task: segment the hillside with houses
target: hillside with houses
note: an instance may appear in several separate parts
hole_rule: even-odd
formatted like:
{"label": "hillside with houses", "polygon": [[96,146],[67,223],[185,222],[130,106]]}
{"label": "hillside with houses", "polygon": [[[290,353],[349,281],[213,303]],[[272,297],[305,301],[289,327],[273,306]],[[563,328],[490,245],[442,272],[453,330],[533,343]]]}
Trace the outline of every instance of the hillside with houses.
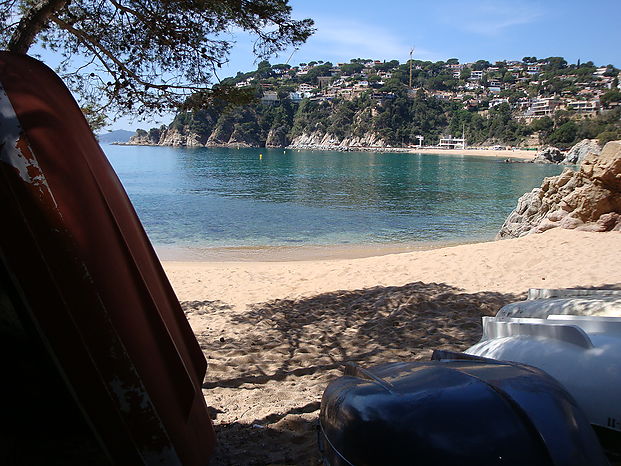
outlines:
{"label": "hillside with houses", "polygon": [[131,143],[182,146],[290,147],[327,148],[442,146],[453,147],[457,145],[484,146],[501,145],[538,148],[544,145],[567,147],[582,139],[598,139],[601,144],[621,137],[621,92],[619,88],[619,69],[611,65],[598,66],[591,62],[569,64],[563,57],[525,57],[521,60],[461,63],[456,59],[436,62],[412,60],[406,62],[365,59],[353,59],[346,64],[315,61],[298,65],[259,63],[256,70],[224,79],[218,87],[244,91],[254,98],[244,105],[215,101],[206,109],[180,112],[170,125],[137,132]]}

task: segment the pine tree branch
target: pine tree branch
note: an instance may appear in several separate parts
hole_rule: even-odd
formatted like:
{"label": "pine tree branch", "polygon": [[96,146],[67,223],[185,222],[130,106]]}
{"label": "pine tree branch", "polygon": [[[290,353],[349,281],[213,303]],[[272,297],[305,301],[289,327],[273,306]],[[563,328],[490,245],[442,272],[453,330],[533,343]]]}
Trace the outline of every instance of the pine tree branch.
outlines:
{"label": "pine tree branch", "polygon": [[116,76],[116,74],[106,63],[103,57],[104,56],[114,64],[122,72],[133,79],[138,84],[163,91],[173,89],[196,91],[206,90],[204,87],[191,85],[179,85],[159,83],[144,80],[141,76],[127,66],[126,63],[117,57],[109,50],[104,47],[94,38],[83,31],[72,26],[68,23],[58,18],[54,17],[50,19],[60,27],[71,33],[83,43],[91,52],[96,53],[101,63],[106,67],[107,71]]}
{"label": "pine tree branch", "polygon": [[39,33],[47,24],[52,16],[61,9],[68,4],[70,0],[42,0],[24,15],[20,21],[8,44],[8,50],[13,52],[22,53],[27,53],[35,38]]}

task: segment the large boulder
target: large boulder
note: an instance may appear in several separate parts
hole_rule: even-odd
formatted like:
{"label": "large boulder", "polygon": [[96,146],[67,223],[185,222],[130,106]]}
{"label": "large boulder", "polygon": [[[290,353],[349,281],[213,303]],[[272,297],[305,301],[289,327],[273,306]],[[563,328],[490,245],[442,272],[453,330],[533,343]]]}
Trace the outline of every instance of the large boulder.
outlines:
{"label": "large boulder", "polygon": [[586,156],[591,153],[599,155],[601,153],[601,149],[596,139],[583,139],[583,140],[574,145],[567,153],[564,158],[563,163],[580,165]]}
{"label": "large boulder", "polygon": [[560,163],[564,161],[565,157],[561,150],[555,147],[547,147],[542,150],[538,152],[533,160],[533,163],[542,163],[547,164],[556,163]]}
{"label": "large boulder", "polygon": [[516,207],[507,218],[497,236],[498,239],[518,237],[533,233],[539,233],[555,227],[592,231],[605,231],[614,230],[621,231],[621,140],[607,143],[600,155],[591,153],[585,157],[578,172],[567,168],[560,175],[544,179],[542,186],[534,189],[520,198]]}

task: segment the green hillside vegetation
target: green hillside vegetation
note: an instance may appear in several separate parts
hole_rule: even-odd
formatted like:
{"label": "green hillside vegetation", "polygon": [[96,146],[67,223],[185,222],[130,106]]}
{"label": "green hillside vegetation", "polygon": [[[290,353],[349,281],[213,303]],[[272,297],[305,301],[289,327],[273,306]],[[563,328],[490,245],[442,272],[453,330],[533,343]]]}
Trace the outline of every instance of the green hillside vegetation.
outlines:
{"label": "green hillside vegetation", "polygon": [[[464,134],[469,145],[521,145],[531,136],[537,136],[540,143],[567,147],[584,138],[596,138],[603,142],[621,138],[621,93],[618,88],[618,70],[613,66],[597,67],[593,63],[569,64],[561,57],[525,57],[520,61],[488,63],[485,59],[461,66],[456,58],[443,62],[418,61],[400,63],[396,60],[382,62],[359,58],[337,65],[322,61],[303,63],[298,66],[260,62],[256,70],[223,80],[219,86],[245,90],[254,94],[254,101],[246,105],[215,103],[207,109],[195,111],[181,111],[168,128],[183,134],[193,133],[200,143],[226,144],[229,140],[254,146],[286,146],[295,138],[305,134],[329,135],[334,141],[374,134],[390,146],[406,146],[419,144],[418,136],[422,136],[426,145],[437,144],[442,136]],[[149,139],[155,141],[166,127],[149,132]]]}

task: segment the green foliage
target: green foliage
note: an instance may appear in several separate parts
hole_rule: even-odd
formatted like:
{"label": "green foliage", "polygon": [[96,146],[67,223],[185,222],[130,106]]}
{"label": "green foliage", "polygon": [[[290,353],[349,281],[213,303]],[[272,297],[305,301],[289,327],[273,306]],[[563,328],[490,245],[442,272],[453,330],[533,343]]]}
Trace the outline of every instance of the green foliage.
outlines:
{"label": "green foliage", "polygon": [[348,75],[352,75],[360,73],[364,68],[364,65],[361,64],[357,62],[355,63],[343,64],[340,68],[342,74]]}
{"label": "green foliage", "polygon": [[81,109],[93,133],[97,133],[98,132],[105,127],[108,123],[107,119],[105,115],[98,111],[91,105],[85,105]]}
{"label": "green foliage", "polygon": [[519,124],[516,120],[512,118],[510,106],[506,103],[503,103],[490,110],[488,121],[488,138],[495,141],[513,144],[518,143],[525,132],[523,126]]}
{"label": "green foliage", "polygon": [[317,78],[321,76],[331,76],[332,63],[328,62],[321,65],[316,66],[309,70],[306,75],[302,75],[300,78],[300,81],[313,84],[317,84],[318,82]]}
{"label": "green foliage", "polygon": [[491,66],[491,64],[486,60],[477,60],[473,65],[472,69],[476,71],[480,71],[485,69]]}
{"label": "green foliage", "polygon": [[156,144],[160,141],[161,132],[160,128],[151,128],[149,131],[148,136],[149,140],[153,143]]}
{"label": "green foliage", "polygon": [[562,147],[566,147],[574,143],[575,140],[578,133],[578,128],[575,122],[571,121],[568,121],[559,126],[556,130],[553,131],[547,139],[548,143],[556,145]]}
{"label": "green foliage", "polygon": [[292,137],[298,136],[306,132],[320,131],[325,132],[328,126],[326,122],[327,122],[331,112],[331,104],[327,102],[314,102],[307,100],[303,100],[300,104],[293,121],[293,124],[291,133]]}
{"label": "green foliage", "polygon": [[541,133],[546,136],[550,134],[553,130],[554,126],[554,122],[549,116],[545,116],[534,120],[530,124],[528,128],[530,132],[534,132]]}
{"label": "green foliage", "polygon": [[547,64],[543,67],[547,71],[552,71],[561,70],[567,67],[567,61],[562,57],[549,57],[543,60]]}
{"label": "green foliage", "polygon": [[553,120],[548,117],[544,117],[533,121],[527,128],[527,133],[531,133],[538,132],[544,143],[557,146],[563,148],[567,148],[583,139],[597,139],[601,141],[615,140],[621,138],[621,106],[612,110],[601,114],[594,118],[588,118],[580,120],[572,119],[572,114],[568,112],[557,112]]}
{"label": "green foliage", "polygon": [[620,140],[621,138],[621,131],[617,130],[618,131],[605,131],[596,136],[600,145],[603,145],[611,141]]}
{"label": "green foliage", "polygon": [[374,67],[377,71],[389,71],[394,69],[399,66],[399,61],[397,60],[393,60],[379,64],[375,64]]}
{"label": "green foliage", "polygon": [[264,60],[260,62],[259,62],[257,66],[257,69],[255,73],[255,77],[259,79],[264,79],[272,77],[275,74],[268,60]]}
{"label": "green foliage", "polygon": [[601,96],[600,101],[602,105],[606,108],[609,108],[611,103],[621,103],[621,91],[617,90],[611,90]]}
{"label": "green foliage", "polygon": [[356,112],[359,109],[355,102],[349,101],[345,101],[337,105],[331,113],[329,120],[330,124],[327,129],[327,132],[341,138],[348,136],[352,133],[352,126]]}
{"label": "green foliage", "polygon": [[200,91],[205,98],[211,93],[210,82],[217,69],[226,63],[232,43],[226,36],[231,29],[238,28],[254,36],[254,54],[261,59],[290,47],[302,44],[314,32],[312,19],[294,20],[287,0],[220,0],[216,2],[200,0],[97,0],[3,0],[0,16],[0,47],[25,54],[34,43],[56,53],[61,60],[58,70],[65,83],[82,99],[82,106],[91,105],[94,111],[106,109],[106,113],[127,112],[138,115],[153,111],[173,109],[183,103],[189,94]]}
{"label": "green foliage", "polygon": [[510,105],[504,103],[489,110],[488,116],[484,117],[477,113],[461,109],[453,111],[451,120],[447,132],[453,135],[461,135],[464,131],[467,141],[471,144],[492,143],[515,144],[519,143],[524,136],[528,133],[527,128],[512,118]]}

